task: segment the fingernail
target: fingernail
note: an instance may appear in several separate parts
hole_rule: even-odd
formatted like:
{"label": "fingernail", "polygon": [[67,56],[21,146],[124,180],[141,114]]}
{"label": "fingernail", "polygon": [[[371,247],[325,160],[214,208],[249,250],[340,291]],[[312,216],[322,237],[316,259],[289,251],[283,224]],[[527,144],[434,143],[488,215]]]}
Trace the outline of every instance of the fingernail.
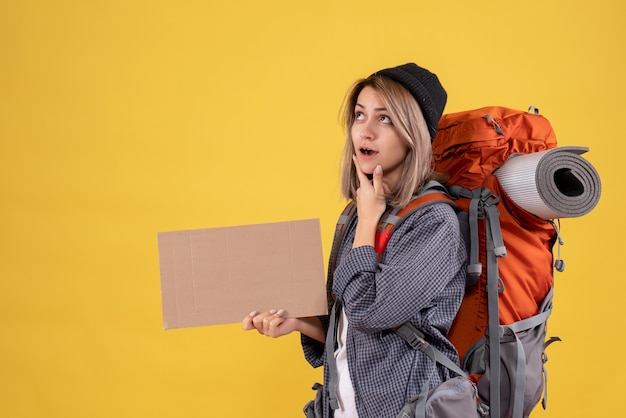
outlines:
{"label": "fingernail", "polygon": [[274,314],[278,311],[275,309],[271,309],[273,310],[269,310],[269,314],[273,315]]}
{"label": "fingernail", "polygon": [[285,312],[285,310],[283,309],[279,309],[281,310],[278,310],[277,314],[278,316],[282,316]]}
{"label": "fingernail", "polygon": [[257,311],[253,311],[248,315],[252,317],[253,317],[257,315],[258,313]]}
{"label": "fingernail", "polygon": [[379,165],[377,165],[375,169],[375,173],[378,174],[382,174],[382,167]]}

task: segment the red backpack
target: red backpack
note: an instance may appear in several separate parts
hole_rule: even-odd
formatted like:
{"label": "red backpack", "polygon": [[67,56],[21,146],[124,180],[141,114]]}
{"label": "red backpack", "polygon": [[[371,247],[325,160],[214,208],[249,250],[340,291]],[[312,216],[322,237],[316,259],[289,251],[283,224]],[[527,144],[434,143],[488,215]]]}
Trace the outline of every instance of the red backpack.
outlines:
{"label": "red backpack", "polygon": [[[445,188],[427,185],[425,194],[415,199],[407,206],[385,214],[379,225],[376,241],[376,251],[382,255],[389,237],[407,216],[421,206],[434,202],[449,202],[456,208],[463,234],[468,242],[468,271],[466,293],[448,337],[458,350],[463,368],[478,387],[480,416],[525,418],[540,399],[545,386],[543,365],[545,342],[545,323],[551,311],[553,276],[553,261],[552,248],[557,238],[555,225],[521,209],[504,193],[494,172],[512,155],[534,153],[556,148],[556,138],[548,121],[540,115],[499,107],[489,107],[480,109],[444,115],[433,143],[433,161],[435,171],[448,174],[450,178]],[[337,234],[341,234],[344,225],[355,212],[351,202],[337,225]],[[404,325],[398,333],[409,342],[417,338],[411,330],[405,330]],[[476,411],[468,411],[469,416],[476,416]]]}
{"label": "red backpack", "polygon": [[[498,178],[498,169],[513,157],[520,155],[536,156],[544,152],[578,155],[588,150],[581,147],[565,147],[558,149],[555,135],[548,121],[533,108],[527,112],[500,107],[487,107],[479,109],[443,115],[433,145],[434,171],[450,175],[445,188],[426,184],[422,194],[406,206],[385,214],[380,222],[376,240],[376,251],[382,255],[389,237],[406,216],[425,204],[436,202],[450,203],[457,211],[463,235],[468,243],[468,257],[466,293],[448,336],[459,352],[463,369],[476,384],[479,400],[476,411],[467,411],[468,416],[526,418],[544,394],[542,406],[546,407],[545,347],[560,338],[554,336],[546,341],[546,323],[552,309],[553,271],[563,269],[563,260],[554,260],[552,249],[555,243],[562,244],[556,224],[550,219],[542,219],[519,206],[503,189]],[[405,324],[395,331],[415,348],[420,349],[429,344],[422,344],[420,335]],[[340,241],[344,226],[354,214],[354,204],[350,202],[337,226],[335,239]],[[591,210],[599,198],[599,186],[597,192],[584,202],[584,207],[574,211],[579,216]],[[586,183],[600,183],[594,168],[586,165]]]}
{"label": "red backpack", "polygon": [[556,148],[557,141],[549,122],[537,112],[526,112],[500,107],[488,107],[479,109],[444,115],[440,121],[438,133],[433,143],[434,171],[449,174],[448,189],[456,198],[456,204],[470,215],[470,251],[468,263],[468,284],[464,299],[450,331],[449,338],[458,350],[464,367],[476,379],[481,399],[490,407],[491,417],[517,417],[528,416],[545,391],[544,349],[554,338],[545,343],[546,322],[551,310],[553,279],[553,247],[559,234],[553,222],[542,219],[521,209],[503,190],[494,172],[514,155],[536,153]]}
{"label": "red backpack", "polygon": [[[490,193],[482,199],[485,205],[495,205],[506,254],[495,254],[498,259],[497,270],[490,273],[499,276],[499,323],[509,324],[535,315],[553,284],[553,258],[552,249],[557,236],[553,223],[539,218],[523,210],[504,193],[494,172],[512,155],[534,153],[557,147],[556,138],[549,123],[543,116],[501,107],[488,107],[475,110],[445,115],[441,120],[438,133],[433,143],[434,171],[450,174],[448,188],[458,193],[457,205],[469,212],[476,191],[488,189]],[[481,244],[470,258],[470,270],[474,264],[487,267],[478,272],[477,285],[469,287],[458,315],[449,336],[462,358],[473,343],[484,335],[488,321],[487,302],[487,277],[488,271],[487,252]],[[478,219],[478,241],[483,244],[486,239],[485,217]],[[494,248],[496,252],[504,249]]]}

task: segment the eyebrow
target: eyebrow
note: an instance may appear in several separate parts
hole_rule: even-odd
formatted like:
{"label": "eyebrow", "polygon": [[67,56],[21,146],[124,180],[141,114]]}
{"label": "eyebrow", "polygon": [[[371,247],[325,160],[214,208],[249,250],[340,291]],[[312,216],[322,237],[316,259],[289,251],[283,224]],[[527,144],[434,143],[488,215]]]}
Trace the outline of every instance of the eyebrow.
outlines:
{"label": "eyebrow", "polygon": [[[374,108],[374,111],[381,112],[381,111],[383,112],[387,111],[387,108],[383,107],[379,108]],[[356,102],[355,107],[359,107],[365,109],[365,106],[362,105]]]}

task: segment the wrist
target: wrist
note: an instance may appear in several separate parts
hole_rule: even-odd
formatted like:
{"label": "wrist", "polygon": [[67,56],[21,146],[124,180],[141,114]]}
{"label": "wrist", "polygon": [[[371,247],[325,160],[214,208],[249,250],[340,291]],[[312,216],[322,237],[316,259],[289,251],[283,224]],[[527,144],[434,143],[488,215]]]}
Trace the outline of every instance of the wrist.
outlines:
{"label": "wrist", "polygon": [[307,336],[320,342],[324,342],[325,338],[325,334],[321,323],[318,317],[305,317],[301,318],[298,318],[295,330]]}
{"label": "wrist", "polygon": [[371,222],[363,222],[362,223],[360,219],[357,225],[354,239],[352,248],[369,245],[374,247],[375,243],[376,230],[378,225],[378,219],[375,223]]}

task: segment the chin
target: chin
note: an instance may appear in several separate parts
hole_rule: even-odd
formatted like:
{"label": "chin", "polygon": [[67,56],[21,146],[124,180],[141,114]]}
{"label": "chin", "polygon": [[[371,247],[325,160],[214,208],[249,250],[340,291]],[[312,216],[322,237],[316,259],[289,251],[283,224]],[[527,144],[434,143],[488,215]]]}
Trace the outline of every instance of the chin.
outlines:
{"label": "chin", "polygon": [[363,172],[364,173],[368,175],[373,175],[375,168],[378,164],[376,163],[361,163],[361,169]]}

